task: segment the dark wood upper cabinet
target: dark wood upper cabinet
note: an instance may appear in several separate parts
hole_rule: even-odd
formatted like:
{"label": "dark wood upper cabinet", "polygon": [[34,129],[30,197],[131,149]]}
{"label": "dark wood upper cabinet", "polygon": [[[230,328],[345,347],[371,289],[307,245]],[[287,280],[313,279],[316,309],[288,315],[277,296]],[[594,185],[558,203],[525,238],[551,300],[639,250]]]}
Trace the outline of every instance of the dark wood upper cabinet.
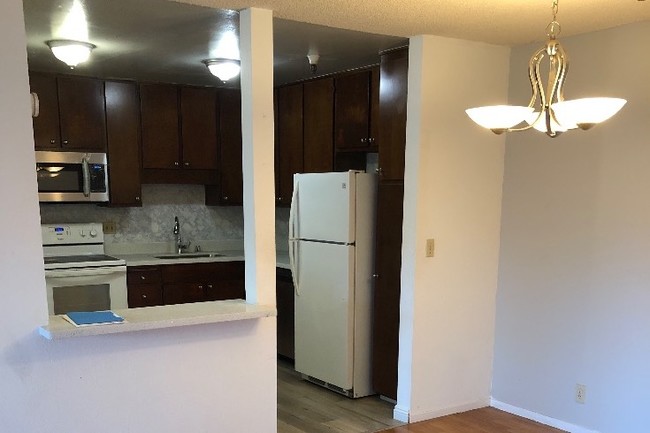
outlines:
{"label": "dark wood upper cabinet", "polygon": [[55,75],[30,72],[29,79],[31,92],[36,93],[39,101],[39,113],[37,117],[33,118],[34,141],[36,150],[55,150],[61,148],[57,82]]}
{"label": "dark wood upper cabinet", "polygon": [[102,152],[106,150],[106,136],[104,90],[104,82],[100,80],[67,76],[57,78],[60,122],[62,148],[68,150],[86,150]]}
{"label": "dark wood upper cabinet", "polygon": [[221,190],[220,203],[226,205],[241,205],[243,201],[242,149],[241,104],[241,93],[239,89],[219,89],[219,126],[220,148],[220,182]]}
{"label": "dark wood upper cabinet", "polygon": [[278,122],[277,126],[278,140],[277,144],[278,148],[277,158],[279,169],[278,174],[279,188],[277,192],[277,204],[282,205],[290,205],[293,191],[293,174],[303,172],[303,84],[297,84],[277,88],[277,100]]}
{"label": "dark wood upper cabinet", "polygon": [[82,151],[106,152],[106,134],[104,92],[104,81],[87,78],[36,73],[30,73],[30,90],[38,95],[39,103],[39,114],[33,121],[35,148],[39,150]]}
{"label": "dark wood upper cabinet", "polygon": [[308,173],[333,171],[334,166],[333,158],[334,152],[333,140],[334,104],[334,78],[326,78],[305,82],[303,86],[303,94],[304,156],[304,172]]}
{"label": "dark wood upper cabinet", "polygon": [[335,83],[334,138],[336,151],[376,151],[375,137],[372,135],[374,127],[372,121],[376,114],[377,97],[375,96],[377,75],[372,69],[358,72],[348,73],[335,77]]}
{"label": "dark wood upper cabinet", "polygon": [[106,119],[109,167],[109,183],[110,204],[116,206],[141,206],[140,144],[140,115],[137,85],[132,82],[116,82],[106,81],[105,86],[106,110]]}
{"label": "dark wood upper cabinet", "polygon": [[392,399],[397,399],[397,370],[400,320],[399,313],[401,287],[400,283],[403,205],[403,182],[380,182],[378,190],[376,243],[375,248],[375,281],[373,307],[373,362],[372,369],[373,387],[376,392]]}
{"label": "dark wood upper cabinet", "polygon": [[217,134],[217,118],[216,89],[181,86],[180,91],[182,162],[183,168],[207,170],[216,170],[218,161]]}
{"label": "dark wood upper cabinet", "polygon": [[140,91],[142,138],[142,168],[147,169],[175,169],[180,168],[180,132],[179,125],[178,92],[177,86],[168,84],[141,84]]}
{"label": "dark wood upper cabinet", "polygon": [[404,176],[404,171],[406,131],[407,90],[408,68],[408,48],[400,48],[381,55],[380,70],[380,92],[379,106],[380,118],[377,141],[379,150],[379,172],[382,180],[402,180]]}

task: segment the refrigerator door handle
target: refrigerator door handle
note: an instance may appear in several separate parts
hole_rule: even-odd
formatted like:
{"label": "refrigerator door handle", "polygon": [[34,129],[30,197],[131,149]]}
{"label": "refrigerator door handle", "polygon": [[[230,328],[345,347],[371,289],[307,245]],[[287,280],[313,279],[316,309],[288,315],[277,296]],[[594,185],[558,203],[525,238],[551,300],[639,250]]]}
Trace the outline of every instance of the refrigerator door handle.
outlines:
{"label": "refrigerator door handle", "polygon": [[290,263],[292,275],[292,280],[294,287],[295,295],[300,297],[299,278],[299,264],[297,250],[299,251],[299,241],[293,239],[290,243]]}
{"label": "refrigerator door handle", "polygon": [[296,238],[296,226],[298,207],[298,203],[299,197],[298,193],[299,185],[298,181],[295,181],[292,196],[289,219],[289,257],[293,283],[296,296],[300,296],[300,292],[298,284],[299,279],[298,274],[298,268],[299,264],[297,258],[296,249],[299,249],[298,241]]}
{"label": "refrigerator door handle", "polygon": [[298,202],[299,198],[298,193],[299,185],[298,181],[295,181],[293,190],[292,195],[290,210],[289,219],[289,239],[291,240],[296,238],[297,231],[296,228],[297,217],[298,207]]}

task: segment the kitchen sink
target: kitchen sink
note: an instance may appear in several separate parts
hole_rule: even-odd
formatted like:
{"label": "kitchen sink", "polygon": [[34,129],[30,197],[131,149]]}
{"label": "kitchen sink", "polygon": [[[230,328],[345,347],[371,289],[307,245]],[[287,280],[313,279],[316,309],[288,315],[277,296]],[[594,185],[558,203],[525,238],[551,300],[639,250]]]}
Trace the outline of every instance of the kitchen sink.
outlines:
{"label": "kitchen sink", "polygon": [[170,260],[179,259],[203,258],[220,257],[224,255],[222,254],[216,253],[200,252],[194,253],[169,254],[153,256],[156,258],[161,259],[172,259]]}

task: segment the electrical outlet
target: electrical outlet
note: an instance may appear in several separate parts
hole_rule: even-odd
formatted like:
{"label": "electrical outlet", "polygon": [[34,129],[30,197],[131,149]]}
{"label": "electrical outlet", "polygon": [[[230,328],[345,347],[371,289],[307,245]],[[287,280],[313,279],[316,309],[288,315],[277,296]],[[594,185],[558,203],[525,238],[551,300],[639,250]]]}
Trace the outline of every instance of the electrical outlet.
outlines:
{"label": "electrical outlet", "polygon": [[577,403],[584,404],[586,400],[586,386],[582,384],[576,384],[575,393],[575,399]]}
{"label": "electrical outlet", "polygon": [[427,239],[426,242],[426,257],[433,257],[434,255],[434,239]]}
{"label": "electrical outlet", "polygon": [[117,223],[114,221],[106,221],[102,223],[103,227],[103,230],[104,234],[115,234],[117,230]]}

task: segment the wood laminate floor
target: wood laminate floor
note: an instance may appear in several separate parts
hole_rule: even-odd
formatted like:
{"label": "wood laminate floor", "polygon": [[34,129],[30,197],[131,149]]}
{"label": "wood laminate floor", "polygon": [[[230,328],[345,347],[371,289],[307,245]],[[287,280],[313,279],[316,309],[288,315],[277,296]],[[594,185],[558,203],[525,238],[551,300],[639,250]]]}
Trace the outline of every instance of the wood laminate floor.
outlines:
{"label": "wood laminate floor", "polygon": [[560,433],[564,432],[493,408],[484,408],[413,424],[406,425],[392,419],[393,404],[382,400],[376,396],[367,397],[359,399],[350,399],[303,380],[294,370],[292,364],[284,360],[278,360],[278,433],[373,433],[377,432],[388,433]]}
{"label": "wood laminate floor", "polygon": [[278,360],[278,433],[373,433],[391,427],[404,424],[392,419],[393,404],[382,400],[378,396],[373,396],[357,399],[348,398],[301,379],[298,373],[293,370],[293,365],[283,360]]}
{"label": "wood laminate floor", "polygon": [[486,407],[458,414],[451,415],[421,422],[383,430],[381,433],[561,433],[566,432],[523,418],[490,407]]}

